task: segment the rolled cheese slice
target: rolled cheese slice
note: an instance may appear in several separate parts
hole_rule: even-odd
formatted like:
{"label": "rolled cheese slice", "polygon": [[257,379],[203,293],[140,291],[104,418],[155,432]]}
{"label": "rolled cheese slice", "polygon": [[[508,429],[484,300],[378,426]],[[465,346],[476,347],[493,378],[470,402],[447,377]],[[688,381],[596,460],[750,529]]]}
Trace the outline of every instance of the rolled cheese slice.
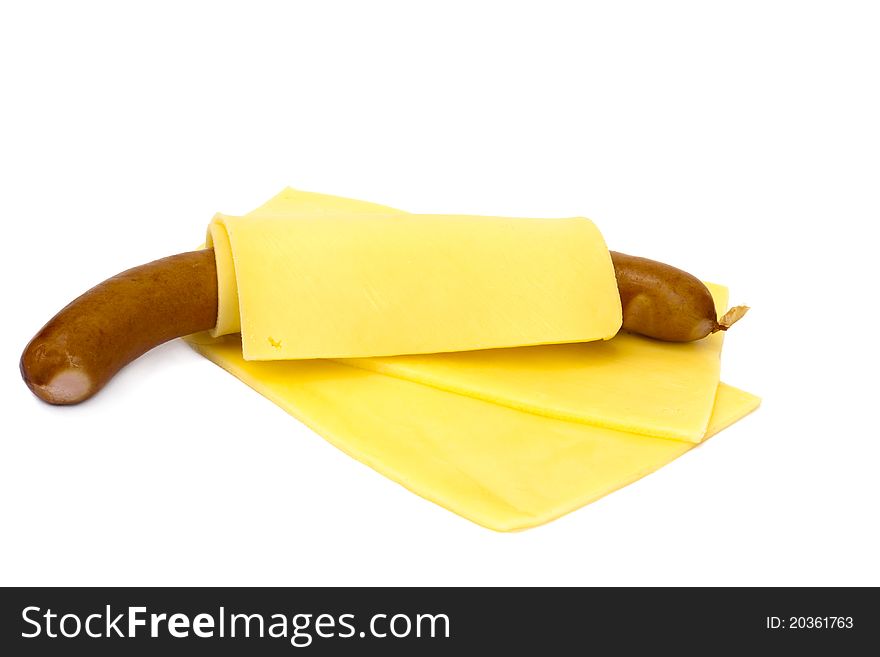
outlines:
{"label": "rolled cheese slice", "polygon": [[[245,217],[216,214],[209,227],[207,244],[216,250],[219,286],[219,314],[213,337],[240,332],[245,360],[274,360],[382,356],[431,353],[602,340],[614,337],[622,323],[621,307],[612,262],[602,235],[588,218],[537,219],[450,215],[412,215],[381,206],[336,198],[328,207],[325,197],[287,190]],[[295,196],[297,204],[285,202]]]}

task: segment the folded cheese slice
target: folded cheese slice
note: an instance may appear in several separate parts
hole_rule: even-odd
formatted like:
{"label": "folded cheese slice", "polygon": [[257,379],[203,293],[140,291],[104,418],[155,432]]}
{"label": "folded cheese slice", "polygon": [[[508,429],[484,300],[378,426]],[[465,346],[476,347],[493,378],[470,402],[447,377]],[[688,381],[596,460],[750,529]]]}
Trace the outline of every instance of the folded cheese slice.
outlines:
{"label": "folded cheese slice", "polygon": [[611,259],[601,234],[589,219],[521,219],[451,215],[413,215],[341,198],[324,207],[321,196],[286,191],[246,217],[216,215],[209,228],[208,243],[216,252],[219,282],[219,317],[214,336],[241,331],[244,359],[261,360],[372,356],[443,352],[526,345],[593,341],[613,338],[621,324],[621,308]]}

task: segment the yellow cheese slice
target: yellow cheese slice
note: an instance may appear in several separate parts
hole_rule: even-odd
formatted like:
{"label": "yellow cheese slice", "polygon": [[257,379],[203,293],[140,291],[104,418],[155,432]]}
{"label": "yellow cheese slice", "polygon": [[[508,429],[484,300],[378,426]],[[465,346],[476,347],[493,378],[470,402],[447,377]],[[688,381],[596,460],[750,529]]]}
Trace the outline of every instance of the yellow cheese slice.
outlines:
{"label": "yellow cheese slice", "polygon": [[[208,243],[217,253],[220,311],[214,336],[241,331],[244,357],[249,360],[354,357],[443,352],[526,345],[592,341],[613,338],[621,325],[621,310],[613,267],[603,238],[593,223],[586,219],[520,219],[451,215],[412,215],[340,198],[322,212],[320,195],[299,196],[294,190],[288,190],[246,217],[216,215],[209,228]],[[294,212],[292,200],[305,200]]]}
{"label": "yellow cheese slice", "polygon": [[[690,343],[666,343],[635,335],[621,334],[610,341],[435,354],[353,359],[340,359],[342,363],[418,382],[533,413],[652,436],[699,442],[704,438],[714,403],[720,372],[720,355],[724,334],[720,332],[705,339]],[[728,295],[727,288],[708,283],[720,315],[726,310]]]}
{"label": "yellow cheese slice", "polygon": [[[327,360],[260,362],[243,360],[237,335],[214,340],[202,334],[190,343],[196,350],[231,373],[316,431],[336,447],[419,495],[481,525],[499,531],[512,531],[543,524],[593,501],[652,472],[694,447],[694,443],[650,437],[537,415],[395,377]],[[714,434],[751,411],[760,403],[757,397],[723,384],[719,386],[708,433]]]}

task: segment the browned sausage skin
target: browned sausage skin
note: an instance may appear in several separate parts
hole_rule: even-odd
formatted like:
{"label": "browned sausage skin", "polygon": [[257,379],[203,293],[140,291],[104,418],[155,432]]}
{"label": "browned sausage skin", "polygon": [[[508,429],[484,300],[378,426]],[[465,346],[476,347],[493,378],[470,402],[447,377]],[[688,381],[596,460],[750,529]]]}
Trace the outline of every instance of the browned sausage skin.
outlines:
{"label": "browned sausage skin", "polygon": [[[217,319],[218,296],[216,268],[213,249],[205,249],[164,258],[123,272],[101,283],[70,303],[42,328],[26,347],[20,361],[22,378],[37,397],[51,404],[76,404],[89,398],[102,388],[118,370],[150,349],[173,338],[213,328]],[[697,340],[713,332],[726,329],[746,313],[747,307],[737,306],[717,321],[711,293],[699,280],[686,272],[653,260],[611,252],[623,308],[623,329],[658,339],[677,342]]]}
{"label": "browned sausage skin", "polygon": [[123,272],[101,283],[67,305],[39,331],[26,347],[20,361],[21,374],[28,387],[41,399],[52,404],[75,404],[91,397],[121,368],[150,349],[176,337],[212,328],[217,318],[217,277],[213,250],[202,250],[168,257]]}
{"label": "browned sausage skin", "polygon": [[657,261],[611,251],[623,312],[623,330],[666,341],[683,342],[698,340],[720,330],[725,331],[745,314],[749,307],[739,306],[731,308],[719,321],[711,293],[699,279],[684,271]]}

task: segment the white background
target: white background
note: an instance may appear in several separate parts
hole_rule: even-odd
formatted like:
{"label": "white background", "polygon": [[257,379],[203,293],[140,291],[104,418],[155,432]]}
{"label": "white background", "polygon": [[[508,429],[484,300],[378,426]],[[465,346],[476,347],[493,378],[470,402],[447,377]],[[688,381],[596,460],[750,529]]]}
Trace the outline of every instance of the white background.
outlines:
{"label": "white background", "polygon": [[[157,585],[510,584],[878,585],[878,490],[876,225],[880,214],[880,25],[874,3],[754,2],[445,2],[294,2],[4,3],[0,18],[0,206],[3,229],[0,481],[0,583]],[[517,534],[494,534],[417,497],[348,457],[177,340],[128,366],[99,397],[79,407],[53,408],[36,401],[18,378],[17,359],[30,336],[65,303],[105,277],[137,264],[195,246],[213,212],[244,213],[287,186],[370,200],[413,211],[531,216],[590,215],[613,248],[666,261],[730,287],[732,300],[754,308],[727,338],[722,378],[765,398],[760,411],[650,477],[546,526]]]}

